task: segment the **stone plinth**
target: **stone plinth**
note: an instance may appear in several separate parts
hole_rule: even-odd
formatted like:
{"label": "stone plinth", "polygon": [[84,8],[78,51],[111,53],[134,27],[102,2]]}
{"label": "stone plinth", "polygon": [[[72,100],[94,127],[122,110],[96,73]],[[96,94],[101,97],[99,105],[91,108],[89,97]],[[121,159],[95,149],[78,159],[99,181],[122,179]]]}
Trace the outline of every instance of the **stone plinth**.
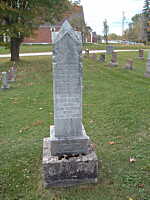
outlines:
{"label": "stone plinth", "polygon": [[87,153],[88,151],[89,138],[86,134],[84,127],[82,125],[82,133],[80,137],[77,137],[57,138],[55,132],[55,128],[56,127],[52,126],[50,128],[50,150],[52,155],[57,156],[57,155],[60,156],[62,155],[62,151],[64,155],[70,155],[70,154],[74,155],[78,154]]}
{"label": "stone plinth", "polygon": [[89,147],[88,153],[85,155],[79,155],[70,157],[64,156],[65,157],[52,156],[51,153],[50,145],[51,143],[49,138],[45,138],[44,140],[43,147],[43,167],[44,185],[46,188],[51,187],[63,187],[72,186],[78,184],[92,183],[96,183],[97,182],[98,172],[98,161],[97,157],[95,153],[91,148],[89,144],[88,148]]}

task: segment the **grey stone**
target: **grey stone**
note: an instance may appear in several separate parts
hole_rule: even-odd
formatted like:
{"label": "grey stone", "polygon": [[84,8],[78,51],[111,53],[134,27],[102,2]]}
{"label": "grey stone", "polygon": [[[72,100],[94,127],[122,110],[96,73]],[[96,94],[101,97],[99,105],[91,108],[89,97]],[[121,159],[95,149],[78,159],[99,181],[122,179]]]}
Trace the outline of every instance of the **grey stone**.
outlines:
{"label": "grey stone", "polygon": [[8,72],[8,81],[11,82],[15,82],[16,80],[16,70],[17,72],[16,67],[13,66],[13,68],[12,66]]}
{"label": "grey stone", "polygon": [[101,63],[105,62],[105,54],[100,54],[98,61]]}
{"label": "grey stone", "polygon": [[43,148],[43,169],[44,185],[46,188],[51,187],[65,187],[72,186],[78,184],[92,183],[96,183],[97,182],[98,172],[98,161],[97,157],[95,153],[92,149],[90,145],[88,147],[89,149],[87,155],[67,156],[60,157],[56,156],[52,156],[50,147],[51,143],[50,138],[46,138],[44,139]]}
{"label": "grey stone", "polygon": [[144,49],[139,49],[139,57],[138,58],[143,60],[144,58]]}
{"label": "grey stone", "polygon": [[128,59],[126,65],[125,64],[124,69],[133,70],[133,60],[132,59]]}
{"label": "grey stone", "polygon": [[118,66],[117,57],[117,52],[114,52],[113,51],[111,60],[108,66],[113,67],[117,67]]}
{"label": "grey stone", "polygon": [[[87,149],[89,137],[86,134],[82,127],[82,65],[81,61],[82,45],[81,37],[75,32],[67,21],[65,21],[61,29],[56,38],[54,43],[53,62],[53,83],[54,105],[54,127],[50,130],[51,150],[51,154],[55,155],[75,153],[87,153]],[[68,147],[65,146],[68,140]]]}
{"label": "grey stone", "polygon": [[97,180],[98,166],[98,162],[97,157],[94,151],[90,149],[90,145],[89,138],[86,134],[85,130],[82,124],[82,77],[81,48],[82,41],[80,35],[75,32],[72,28],[68,22],[65,22],[62,27],[60,31],[55,39],[54,45],[53,64],[53,85],[54,107],[54,126],[50,126],[50,137],[44,139],[43,146],[43,169],[44,185],[45,187],[60,186],[64,187],[73,185],[81,183],[95,183]]}
{"label": "grey stone", "polygon": [[107,45],[106,48],[106,53],[108,54],[112,54],[114,50],[114,47],[110,45]]}
{"label": "grey stone", "polygon": [[145,77],[150,78],[150,50],[148,53],[148,57],[146,67],[146,72],[144,74]]}
{"label": "grey stone", "polygon": [[8,73],[6,72],[2,72],[1,77],[2,75],[2,84],[1,89],[9,89],[10,87],[8,83]]}

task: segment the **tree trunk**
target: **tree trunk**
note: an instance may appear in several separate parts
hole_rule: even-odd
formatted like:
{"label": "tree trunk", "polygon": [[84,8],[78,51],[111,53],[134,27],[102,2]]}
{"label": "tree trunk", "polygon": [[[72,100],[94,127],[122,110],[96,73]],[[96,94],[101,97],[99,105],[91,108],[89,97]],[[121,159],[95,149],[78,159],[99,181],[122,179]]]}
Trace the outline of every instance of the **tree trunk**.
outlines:
{"label": "tree trunk", "polygon": [[11,57],[11,61],[19,61],[19,55],[20,47],[22,40],[21,38],[11,38],[10,45]]}

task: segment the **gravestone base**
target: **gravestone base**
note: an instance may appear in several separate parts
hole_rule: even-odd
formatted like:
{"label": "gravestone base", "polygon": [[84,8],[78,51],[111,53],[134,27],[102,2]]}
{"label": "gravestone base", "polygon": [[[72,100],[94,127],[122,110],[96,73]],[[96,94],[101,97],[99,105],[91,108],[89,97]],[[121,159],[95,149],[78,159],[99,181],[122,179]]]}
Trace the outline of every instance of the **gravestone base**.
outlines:
{"label": "gravestone base", "polygon": [[137,57],[138,59],[143,60],[144,60],[144,57]]}
{"label": "gravestone base", "polygon": [[149,78],[150,78],[150,72],[146,72],[145,74],[144,72],[144,77]]}
{"label": "gravestone base", "polygon": [[60,156],[66,154],[64,155],[77,154],[86,154],[88,152],[89,138],[86,134],[84,127],[82,125],[82,135],[80,136],[68,138],[57,138],[55,135],[55,128],[54,126],[50,126],[50,147],[51,155],[56,156]]}
{"label": "gravestone base", "polygon": [[92,149],[91,145],[89,145],[88,154],[84,155],[80,154],[75,156],[67,156],[69,157],[64,156],[60,157],[56,156],[51,156],[50,143],[50,138],[44,138],[43,145],[43,170],[44,186],[45,188],[52,187],[66,187],[75,185],[79,184],[96,183],[97,183],[98,171],[98,160],[96,154]]}
{"label": "gravestone base", "polygon": [[134,69],[134,67],[129,65],[125,65],[123,68],[123,69],[132,70]]}
{"label": "gravestone base", "polygon": [[2,85],[1,90],[10,89],[10,86],[5,87],[3,86]]}
{"label": "gravestone base", "polygon": [[118,63],[116,62],[111,62],[107,65],[110,67],[117,67],[118,65]]}

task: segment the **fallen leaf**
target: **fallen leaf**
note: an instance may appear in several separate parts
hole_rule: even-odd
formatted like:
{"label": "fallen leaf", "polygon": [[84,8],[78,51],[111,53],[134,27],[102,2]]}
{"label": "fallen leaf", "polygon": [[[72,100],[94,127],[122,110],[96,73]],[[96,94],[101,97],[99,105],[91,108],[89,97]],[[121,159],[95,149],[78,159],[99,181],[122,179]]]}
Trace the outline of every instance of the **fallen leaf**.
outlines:
{"label": "fallen leaf", "polygon": [[135,158],[131,158],[130,156],[129,161],[131,163],[137,162],[136,161],[136,159]]}
{"label": "fallen leaf", "polygon": [[44,121],[40,120],[35,121],[37,122],[32,123],[32,126],[36,126],[40,125],[44,123]]}
{"label": "fallen leaf", "polygon": [[113,141],[109,141],[108,144],[112,145],[117,144]]}
{"label": "fallen leaf", "polygon": [[92,143],[91,146],[91,147],[93,150],[96,149],[96,144]]}
{"label": "fallen leaf", "polygon": [[20,131],[19,129],[19,133],[23,133],[23,132],[28,130],[29,129],[31,128],[29,127],[26,127],[22,128]]}
{"label": "fallen leaf", "polygon": [[138,187],[140,188],[144,188],[144,184],[139,184]]}

